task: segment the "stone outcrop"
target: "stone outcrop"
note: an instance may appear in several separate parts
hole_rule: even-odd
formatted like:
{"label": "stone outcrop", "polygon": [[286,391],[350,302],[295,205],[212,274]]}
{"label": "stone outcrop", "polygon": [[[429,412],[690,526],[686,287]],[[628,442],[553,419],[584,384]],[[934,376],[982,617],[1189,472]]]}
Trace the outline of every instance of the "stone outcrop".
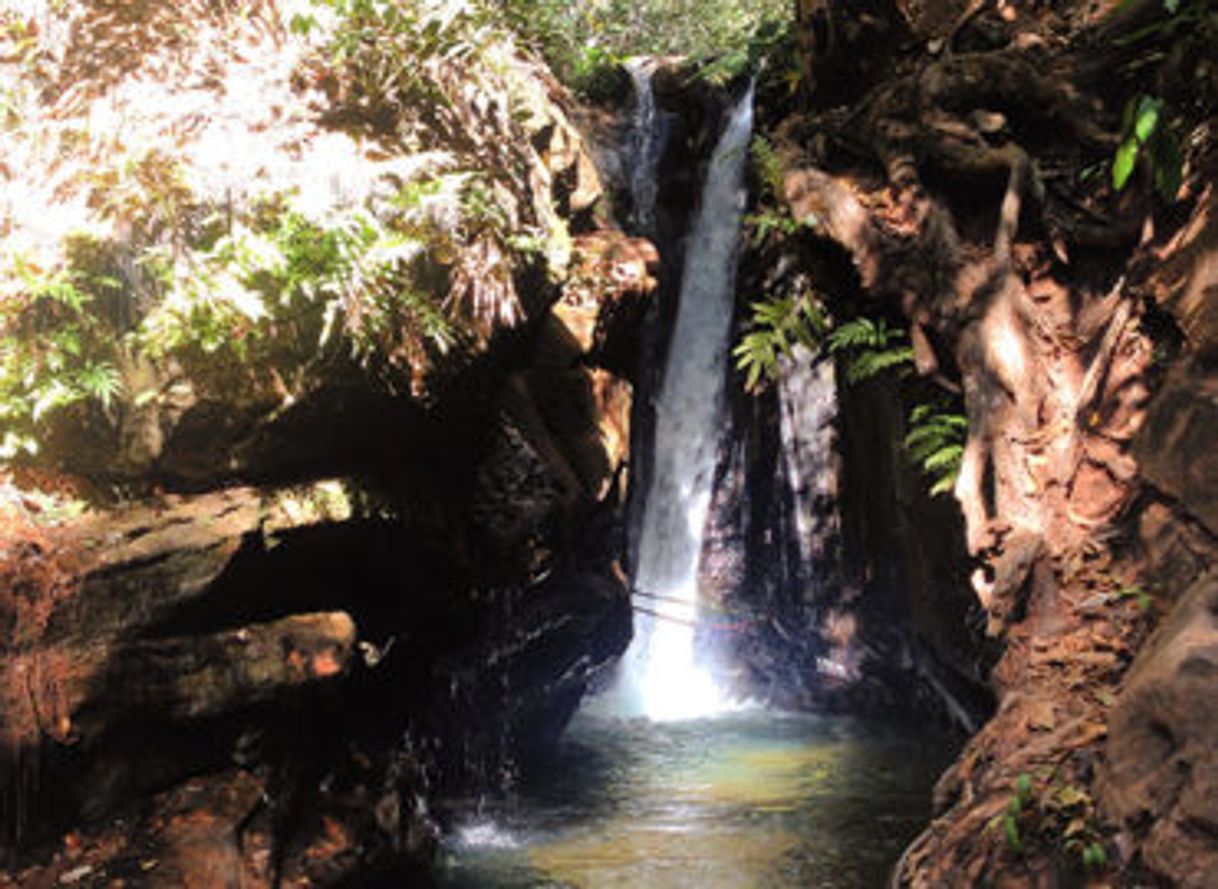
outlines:
{"label": "stone outcrop", "polygon": [[[394,89],[370,103],[354,70],[337,71],[325,51],[326,28],[289,27],[272,4],[255,3],[239,16],[227,4],[177,8],[82,3],[67,18],[39,5],[33,32],[48,44],[36,74],[63,117],[128,114],[132,135],[164,148],[166,167],[181,172],[178,219],[148,218],[141,184],[121,211],[95,219],[94,180],[85,163],[41,156],[38,141],[13,140],[24,167],[0,169],[16,194],[30,171],[55,165],[60,218],[92,219],[124,307],[122,335],[143,323],[158,301],[135,260],[152,245],[173,242],[195,272],[210,261],[192,226],[217,207],[249,226],[269,193],[287,195],[310,220],[360,218],[424,242],[430,252],[394,267],[393,289],[340,295],[339,334],[326,333],[321,292],[281,318],[275,305],[226,342],[144,351],[134,335],[111,357],[124,384],[106,407],[82,403],[59,413],[44,431],[40,469],[77,478],[103,502],[82,520],[22,538],[21,503],[0,544],[0,568],[13,583],[0,592],[0,853],[17,884],[125,879],[147,885],[265,885],[277,875],[330,884],[386,877],[413,886],[436,848],[426,795],[441,790],[495,789],[510,781],[520,760],[553,744],[595,672],[628,643],[629,600],[618,570],[638,338],[659,262],[652,244],[605,229],[604,188],[567,110],[573,101],[540,64],[497,45],[493,77],[471,75],[464,57],[431,56],[419,71],[439,94],[432,118]],[[459,334],[448,352],[411,339],[410,324],[385,330],[371,351],[355,347],[359,315],[417,296],[423,288]],[[63,261],[64,246],[23,212],[13,225],[21,237],[40,235],[48,269]],[[404,223],[399,198],[419,183],[426,211]],[[477,225],[463,224],[467,184],[485,188]],[[367,51],[413,52],[388,34]],[[144,78],[166,86],[156,103],[141,92]],[[426,205],[437,181],[458,190]],[[230,74],[259,96],[244,104]],[[104,145],[88,163],[114,161]]]}
{"label": "stone outcrop", "polygon": [[[1150,64],[1148,48],[1120,38],[1163,17],[1150,3],[1120,14],[1093,32],[1083,8],[1062,10],[1059,24],[1078,38],[1067,43],[1042,20],[973,4],[901,4],[877,13],[892,40],[909,24],[917,49],[873,66],[864,81],[817,91],[776,130],[787,210],[818,243],[806,251],[809,274],[824,266],[823,241],[845,249],[853,286],[825,288],[847,312],[907,325],[912,362],[921,380],[890,387],[965,415],[968,428],[953,489],[962,521],[968,564],[974,603],[920,589],[910,609],[922,638],[953,662],[989,679],[997,712],[968,742],[935,791],[935,818],[899,863],[893,886],[1050,886],[1107,878],[1115,885],[1213,885],[1213,814],[1196,802],[1209,790],[1209,754],[1188,739],[1213,736],[1211,707],[1194,701],[1209,671],[1205,635],[1213,631],[1198,583],[1214,559],[1213,410],[1214,179],[1212,105],[1179,80],[1176,105],[1197,109],[1179,193],[1156,196],[1146,169],[1122,191],[1106,181],[1058,180],[1056,164],[1110,159],[1123,134],[1113,128],[1135,84],[1115,88],[1109,73],[1136,58]],[[831,2],[799,4],[806,75],[838,60],[847,72],[866,17]],[[935,575],[919,562],[918,528],[863,532],[898,557],[874,561],[865,596],[885,569],[899,565],[921,584]],[[874,447],[896,447],[905,430],[890,404],[844,427]],[[871,520],[895,525],[916,514],[896,479],[878,482],[897,507]],[[1034,815],[1010,802],[1020,779],[1036,802]],[[851,417],[868,396],[846,392],[843,416]],[[888,474],[887,461],[872,459],[861,471]],[[1105,60],[1108,74],[1084,64],[1091,53]],[[936,616],[956,624],[947,645]],[[1143,644],[1161,619],[1160,641]],[[830,28],[839,15],[858,27]],[[959,645],[976,632],[973,652]],[[865,440],[869,425],[888,427]]]}
{"label": "stone outcrop", "polygon": [[1179,603],[1144,647],[1124,681],[1121,699],[1111,714],[1104,769],[1098,792],[1106,813],[1123,829],[1118,841],[1140,850],[1140,859],[1145,868],[1183,889],[1209,889],[1218,877],[1218,848],[1213,839],[1218,829],[1218,753],[1214,741],[1218,718],[1218,697],[1213,686],[1218,675],[1218,580],[1208,574],[1183,593]]}
{"label": "stone outcrop", "polygon": [[1218,491],[1214,483],[1218,420],[1212,398],[1218,384],[1211,361],[1218,344],[1218,318],[1213,297],[1218,286],[1216,202],[1214,192],[1215,158],[1211,155],[1198,163],[1208,176],[1190,219],[1160,249],[1168,258],[1143,268],[1145,290],[1175,319],[1182,337],[1182,350],[1150,404],[1134,445],[1140,471],[1155,496],[1139,518],[1139,539],[1147,561],[1146,581],[1174,604],[1133,662],[1112,715],[1098,790],[1106,814],[1119,827],[1118,842],[1142,872],[1181,887],[1211,887],[1218,878],[1218,755],[1213,744],[1218,725],[1214,678],[1218,673],[1218,586],[1212,572],[1218,561]]}

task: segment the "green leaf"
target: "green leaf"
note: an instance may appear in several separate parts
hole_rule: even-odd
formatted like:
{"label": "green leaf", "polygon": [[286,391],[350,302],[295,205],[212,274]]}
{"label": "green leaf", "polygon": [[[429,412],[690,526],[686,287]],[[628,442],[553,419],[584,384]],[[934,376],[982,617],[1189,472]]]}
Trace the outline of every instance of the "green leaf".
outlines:
{"label": "green leaf", "polygon": [[911,363],[913,359],[913,352],[911,347],[899,347],[882,351],[868,350],[861,353],[848,365],[846,373],[847,382],[853,384],[867,380],[890,368]]}
{"label": "green leaf", "polygon": [[1162,101],[1150,96],[1143,96],[1138,107],[1133,133],[1139,144],[1146,144],[1159,126],[1163,105]]}
{"label": "green leaf", "polygon": [[1017,852],[1021,850],[1022,846],[1018,825],[1014,815],[1008,814],[1004,819],[1004,833],[1007,844],[1010,849]]}
{"label": "green leaf", "polygon": [[956,475],[952,474],[939,479],[931,486],[928,493],[932,497],[950,493],[953,491],[956,480]]}
{"label": "green leaf", "polygon": [[1084,847],[1081,854],[1083,866],[1086,870],[1101,869],[1107,864],[1107,854],[1102,844],[1098,842],[1093,842]]}
{"label": "green leaf", "polygon": [[1181,0],[1164,0],[1164,9],[1171,15],[1175,15],[1179,9]]}
{"label": "green leaf", "polygon": [[1134,169],[1139,149],[1137,142],[1132,138],[1127,138],[1119,145],[1114,158],[1112,172],[1112,180],[1114,188],[1119,192],[1124,189]]}
{"label": "green leaf", "polygon": [[1017,795],[1021,803],[1025,803],[1030,799],[1031,793],[1031,781],[1030,776],[1026,773],[1022,773],[1017,776],[1016,789]]}
{"label": "green leaf", "polygon": [[942,448],[927,456],[923,462],[923,468],[926,472],[934,474],[944,470],[950,470],[954,473],[958,467],[963,454],[963,445],[953,444]]}
{"label": "green leaf", "polygon": [[121,391],[123,386],[122,377],[114,366],[108,363],[98,363],[90,366],[81,371],[77,380],[77,384],[84,393],[98,399],[105,407],[109,408],[115,396]]}

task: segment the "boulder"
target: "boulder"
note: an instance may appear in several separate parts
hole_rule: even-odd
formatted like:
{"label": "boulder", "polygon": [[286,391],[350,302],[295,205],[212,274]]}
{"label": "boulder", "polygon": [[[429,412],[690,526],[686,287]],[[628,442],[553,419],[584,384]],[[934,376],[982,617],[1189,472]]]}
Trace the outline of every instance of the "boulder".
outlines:
{"label": "boulder", "polygon": [[1164,386],[1151,403],[1143,426],[1135,441],[1135,453],[1145,479],[1175,500],[1213,533],[1218,533],[1218,452],[1213,445],[1214,430],[1218,428],[1218,406],[1214,400],[1214,393],[1218,392],[1218,374],[1209,370],[1198,360],[1186,359],[1173,369]]}
{"label": "boulder", "polygon": [[1199,579],[1185,594],[1135,660],[1110,719],[1105,763],[1097,786],[1104,813],[1138,841],[1142,866],[1169,883],[1182,889],[1213,889],[1218,871],[1218,765],[1218,695],[1214,694],[1218,671],[1218,579],[1211,574]]}

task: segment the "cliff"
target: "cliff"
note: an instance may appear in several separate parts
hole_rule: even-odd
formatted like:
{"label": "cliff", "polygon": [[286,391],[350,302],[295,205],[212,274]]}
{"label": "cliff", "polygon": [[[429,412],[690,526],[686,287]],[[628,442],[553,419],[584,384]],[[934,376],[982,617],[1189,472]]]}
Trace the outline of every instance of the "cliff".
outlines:
{"label": "cliff", "polygon": [[[1186,26],[1212,27],[1210,7],[1132,4],[1117,13],[1066,5],[868,5],[866,9],[801,3],[802,109],[788,109],[772,129],[793,247],[814,279],[827,242],[843,248],[846,282],[824,300],[839,315],[889,318],[907,331],[909,377],[889,383],[884,412],[852,413],[851,402],[876,405],[876,391],[841,389],[852,433],[891,443],[916,431],[918,414],[905,421],[902,402],[951,404],[967,422],[951,489],[962,520],[957,577],[969,576],[973,617],[951,605],[950,570],[927,574],[927,555],[943,548],[943,528],[908,523],[915,500],[897,493],[894,513],[868,512],[871,522],[891,521],[899,546],[888,550],[910,584],[903,593],[917,638],[960,675],[987,676],[997,708],[935,790],[936,819],[905,854],[893,884],[905,886],[1214,885],[1214,825],[1212,696],[1204,690],[1215,648],[1208,573],[1214,558],[1210,464],[1216,426],[1207,418],[1211,314],[1214,70]],[[857,472],[843,502],[875,487],[888,458],[847,450]],[[884,561],[863,549],[853,558],[880,571]],[[887,595],[871,572],[863,599]],[[970,649],[961,616],[982,636]]]}
{"label": "cliff", "polygon": [[509,781],[520,760],[554,741],[594,671],[624,647],[630,632],[628,601],[617,563],[630,434],[634,340],[657,260],[652,246],[612,229],[599,175],[569,115],[575,103],[545,68],[520,50],[488,6],[89,2],[11,7],[0,13],[0,69],[4,90],[0,414],[4,417],[0,618],[0,845],[11,870],[0,882],[133,880],[148,885],[263,885],[281,877],[332,881],[426,868],[436,840],[427,804],[436,791]]}

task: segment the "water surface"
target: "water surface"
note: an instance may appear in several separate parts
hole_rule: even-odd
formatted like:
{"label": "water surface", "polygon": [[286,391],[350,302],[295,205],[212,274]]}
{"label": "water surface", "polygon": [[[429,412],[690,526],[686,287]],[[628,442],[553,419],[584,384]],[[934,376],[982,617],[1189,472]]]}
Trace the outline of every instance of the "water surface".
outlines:
{"label": "water surface", "polygon": [[822,887],[826,889],[873,889],[886,885],[887,874],[905,845],[928,822],[930,787],[950,758],[952,744],[908,726],[884,726],[846,718],[785,715],[754,709],[705,720],[663,723],[624,721],[578,714],[555,760],[526,777],[512,798],[486,805],[459,820],[446,846],[444,886],[466,889],[531,889],[535,887],[578,887],[582,889],[744,889],[748,887]]}

